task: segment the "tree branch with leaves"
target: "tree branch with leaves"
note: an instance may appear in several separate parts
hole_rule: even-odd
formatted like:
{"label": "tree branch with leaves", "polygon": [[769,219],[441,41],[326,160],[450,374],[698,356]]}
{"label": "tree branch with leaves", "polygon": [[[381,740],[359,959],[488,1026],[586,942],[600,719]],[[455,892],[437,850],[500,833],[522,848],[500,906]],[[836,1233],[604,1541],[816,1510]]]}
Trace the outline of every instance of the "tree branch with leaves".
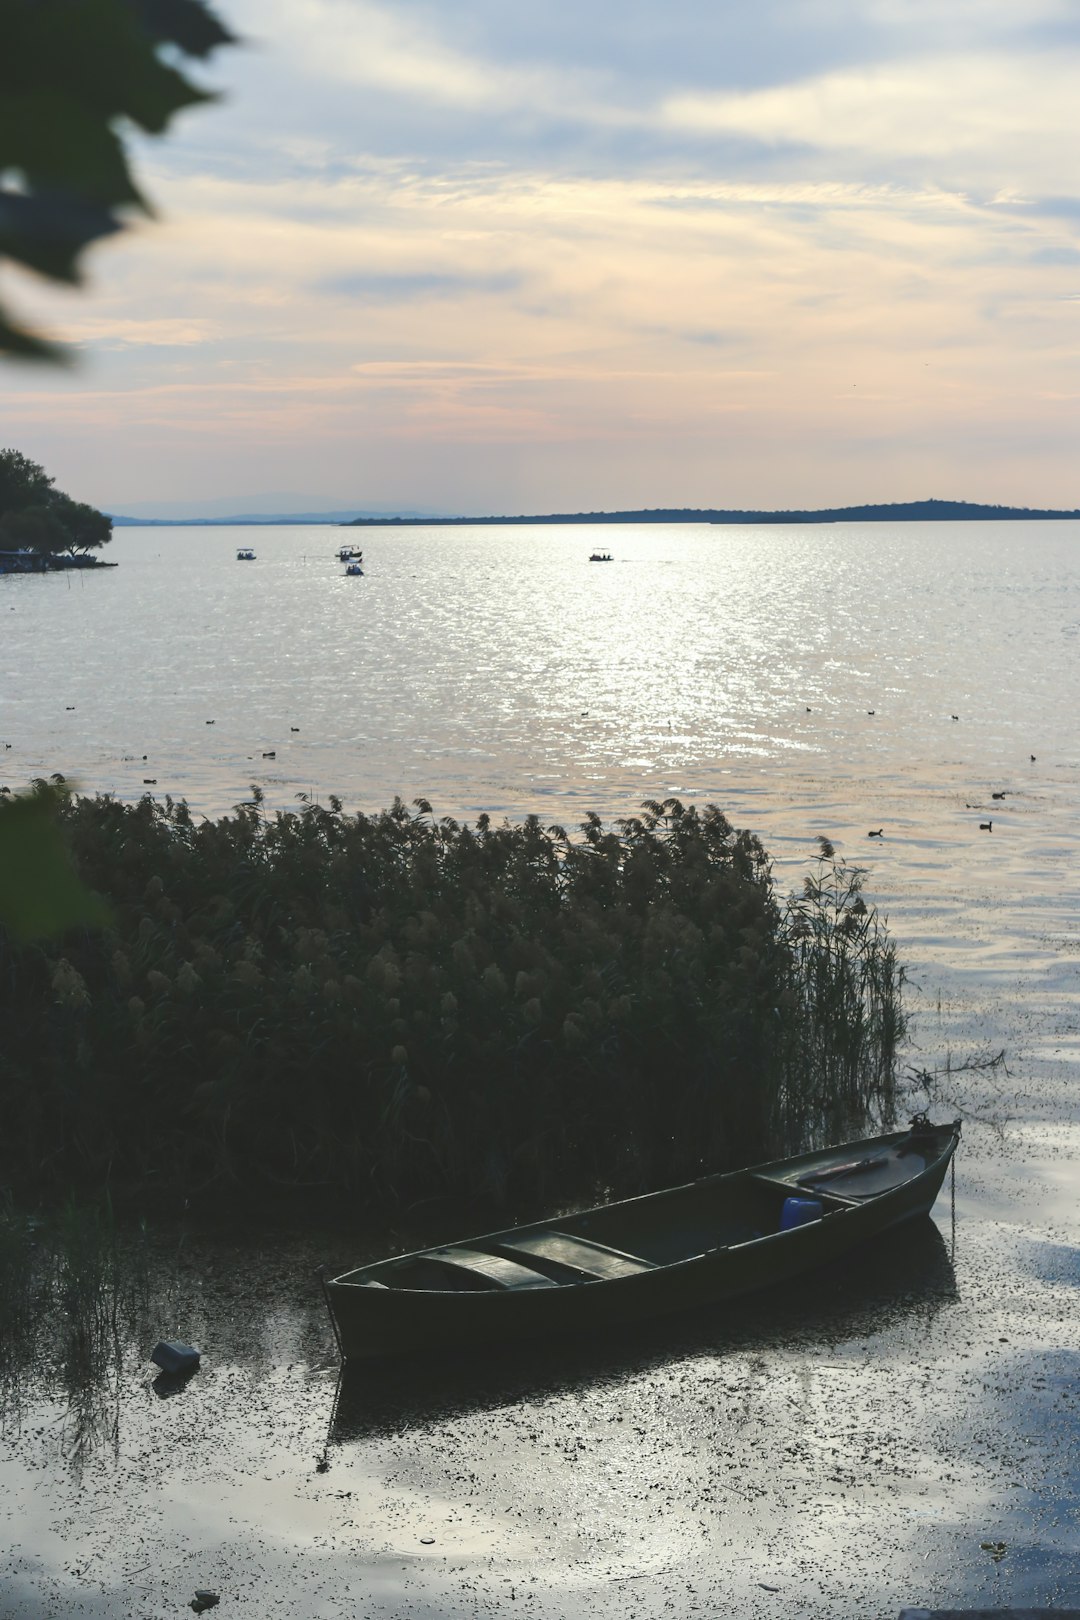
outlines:
{"label": "tree branch with leaves", "polygon": [[[178,111],[216,98],[194,84],[160,52],[203,59],[234,38],[200,0],[0,0],[0,269],[6,260],[54,281],[78,285],[84,277],[80,258],[90,244],[123,229],[127,211],[154,211],[133,177],[124,141],[125,123],[155,135],[164,133]],[[0,354],[31,360],[61,360],[67,351],[7,316],[0,304]]]}

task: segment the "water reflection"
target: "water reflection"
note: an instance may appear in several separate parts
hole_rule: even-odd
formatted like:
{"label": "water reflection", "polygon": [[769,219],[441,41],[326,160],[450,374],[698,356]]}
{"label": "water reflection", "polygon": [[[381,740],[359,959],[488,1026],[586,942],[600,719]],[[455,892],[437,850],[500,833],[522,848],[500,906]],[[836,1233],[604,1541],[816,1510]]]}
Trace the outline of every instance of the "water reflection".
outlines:
{"label": "water reflection", "polygon": [[[192,1341],[211,1346],[211,1376],[237,1368],[253,1386],[285,1365],[306,1368],[305,1380],[317,1379],[331,1342],[330,1326],[311,1276],[311,1247],[299,1241],[258,1254],[249,1243],[149,1244],[145,1234],[121,1237],[84,1221],[63,1238],[7,1223],[0,1263],[0,1434],[18,1435],[33,1404],[44,1402],[58,1410],[53,1433],[59,1455],[76,1474],[92,1455],[119,1455],[125,1427],[148,1402],[182,1400],[197,1380],[150,1376],[147,1352],[166,1325],[181,1324]],[[910,1333],[958,1296],[949,1248],[934,1223],[924,1222],[893,1235],[865,1255],[817,1272],[784,1292],[575,1343],[552,1343],[470,1357],[422,1357],[392,1368],[355,1366],[340,1380],[330,1421],[329,1450],[357,1439],[471,1412],[492,1412],[582,1389],[618,1389],[654,1367],[737,1353],[798,1352],[812,1358],[904,1323]]]}
{"label": "water reflection", "polygon": [[192,1377],[156,1373],[147,1360],[155,1340],[182,1324],[186,1336],[212,1348],[212,1368],[241,1367],[253,1381],[291,1360],[311,1367],[325,1358],[331,1336],[319,1298],[303,1281],[311,1275],[310,1249],[303,1240],[260,1249],[248,1241],[199,1240],[181,1231],[155,1234],[116,1230],[105,1212],[72,1208],[45,1223],[6,1213],[0,1220],[0,1435],[13,1438],[24,1431],[31,1409],[51,1406],[50,1437],[60,1457],[76,1472],[93,1455],[119,1455],[124,1429],[149,1399],[171,1400],[191,1390]]}
{"label": "water reflection", "polygon": [[902,1323],[909,1328],[928,1323],[959,1296],[950,1247],[933,1221],[922,1221],[888,1235],[871,1250],[819,1270],[786,1289],[635,1328],[630,1336],[621,1328],[569,1343],[561,1341],[447,1357],[434,1351],[394,1365],[354,1363],[343,1370],[335,1396],[325,1461],[332,1461],[334,1447],[476,1412],[492,1412],[572,1392],[584,1386],[613,1389],[663,1364],[743,1353],[796,1350],[809,1357],[878,1335]]}
{"label": "water reflection", "polygon": [[[267,527],[257,534],[259,589],[235,565],[235,530],[182,530],[161,546],[154,531],[118,530],[111,548],[121,567],[68,589],[57,575],[6,581],[6,690],[11,716],[6,768],[13,783],[57,768],[93,789],[138,799],[148,776],[205,812],[225,812],[259,779],[273,808],[295,808],[297,791],[333,792],[369,811],[421,792],[450,814],[543,812],[572,826],[589,808],[606,815],[634,812],[643,798],[677,792],[727,808],[764,766],[780,767],[770,793],[786,797],[793,762],[820,773],[819,787],[849,803],[872,783],[890,782],[890,816],[901,793],[922,823],[927,779],[958,766],[957,788],[1042,753],[1074,782],[1059,740],[1070,737],[1078,693],[1073,637],[1077,568],[1074,524],[1006,524],[774,526],[627,525],[602,532],[618,559],[609,569],[589,565],[596,529],[550,525],[538,535],[511,528],[366,532],[367,573],[359,594],[317,530]],[[141,679],[117,701],[116,646],[123,645]],[[57,691],[57,665],[80,671],[77,710]],[[363,705],[341,702],[342,691],[363,691]]]}
{"label": "water reflection", "polygon": [[118,1451],[124,1368],[129,1345],[138,1337],[148,1309],[148,1255],[144,1231],[120,1239],[106,1209],[67,1207],[47,1225],[6,1211],[0,1227],[0,1429],[18,1428],[26,1401],[43,1392],[64,1408],[58,1430],[61,1453],[77,1468],[91,1453],[106,1448]]}

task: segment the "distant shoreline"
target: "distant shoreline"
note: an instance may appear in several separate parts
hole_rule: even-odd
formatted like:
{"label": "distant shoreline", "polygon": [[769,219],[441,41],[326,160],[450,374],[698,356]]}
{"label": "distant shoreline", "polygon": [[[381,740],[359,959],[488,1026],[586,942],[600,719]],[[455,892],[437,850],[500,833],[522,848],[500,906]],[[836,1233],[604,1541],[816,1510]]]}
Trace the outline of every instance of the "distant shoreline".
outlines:
{"label": "distant shoreline", "polygon": [[552,524],[671,523],[684,522],[733,525],[812,523],[1013,520],[1080,520],[1080,510],[1037,509],[930,499],[917,502],[868,505],[829,509],[776,511],[705,509],[646,509],[592,513],[569,513],[535,516],[411,518],[358,518],[343,526],[467,526]]}
{"label": "distant shoreline", "polygon": [[497,526],[678,523],[738,525],[874,522],[1080,520],[1080,510],[1045,509],[930,499],[916,502],[870,504],[837,508],[780,510],[665,508],[570,513],[467,516],[368,515],[349,518],[340,513],[188,518],[135,518],[114,514],[113,527],[266,527],[271,526],[370,527]]}

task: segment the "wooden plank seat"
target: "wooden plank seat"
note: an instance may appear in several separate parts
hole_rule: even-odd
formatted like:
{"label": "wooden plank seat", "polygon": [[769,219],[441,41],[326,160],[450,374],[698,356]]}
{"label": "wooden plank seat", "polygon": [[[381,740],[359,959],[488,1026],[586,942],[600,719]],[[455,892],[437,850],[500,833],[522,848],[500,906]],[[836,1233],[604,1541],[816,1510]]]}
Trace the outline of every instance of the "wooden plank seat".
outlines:
{"label": "wooden plank seat", "polygon": [[831,1194],[856,1202],[875,1197],[912,1179],[926,1167],[926,1160],[922,1155],[912,1152],[902,1158],[886,1154],[868,1157],[837,1166],[826,1166],[817,1172],[806,1172],[798,1177],[798,1189],[817,1194]]}
{"label": "wooden plank seat", "polygon": [[820,1198],[826,1209],[857,1206],[861,1200],[842,1195],[830,1183],[819,1188],[816,1183],[788,1180],[762,1175],[754,1175],[752,1179],[758,1185],[784,1192],[790,1196]]}
{"label": "wooden plank seat", "polygon": [[551,1279],[519,1262],[504,1256],[462,1246],[450,1246],[426,1251],[421,1258],[460,1272],[464,1271],[482,1283],[494,1289],[524,1289],[554,1286]]}
{"label": "wooden plank seat", "polygon": [[537,1233],[507,1234],[500,1238],[500,1248],[536,1258],[542,1263],[549,1262],[583,1279],[613,1279],[637,1274],[657,1268],[652,1262],[579,1236],[552,1230]]}

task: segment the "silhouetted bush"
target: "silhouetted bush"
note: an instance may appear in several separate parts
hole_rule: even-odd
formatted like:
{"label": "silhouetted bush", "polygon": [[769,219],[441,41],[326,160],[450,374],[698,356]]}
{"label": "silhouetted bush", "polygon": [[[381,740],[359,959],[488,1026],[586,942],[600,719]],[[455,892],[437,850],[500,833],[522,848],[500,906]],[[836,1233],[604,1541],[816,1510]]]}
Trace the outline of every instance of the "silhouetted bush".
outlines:
{"label": "silhouetted bush", "polygon": [[762,845],[712,806],[701,812],[671,799],[609,829],[591,815],[575,838],[530,816],[522,825],[437,821],[424,800],[368,817],[309,804],[302,812],[266,816],[258,794],[229,817],[197,822],[183,803],[74,797],[60,811],[78,872],[109,903],[113,927],[28,945],[0,935],[2,1174],[17,1189],[78,1185],[130,1190],[323,1188],[348,1195],[358,1208],[453,1197],[521,1214],[610,1192],[628,1194],[841,1135],[890,1110],[902,980],[886,930],[862,899],[858,871],[837,866],[827,846],[802,896],[782,904]]}

